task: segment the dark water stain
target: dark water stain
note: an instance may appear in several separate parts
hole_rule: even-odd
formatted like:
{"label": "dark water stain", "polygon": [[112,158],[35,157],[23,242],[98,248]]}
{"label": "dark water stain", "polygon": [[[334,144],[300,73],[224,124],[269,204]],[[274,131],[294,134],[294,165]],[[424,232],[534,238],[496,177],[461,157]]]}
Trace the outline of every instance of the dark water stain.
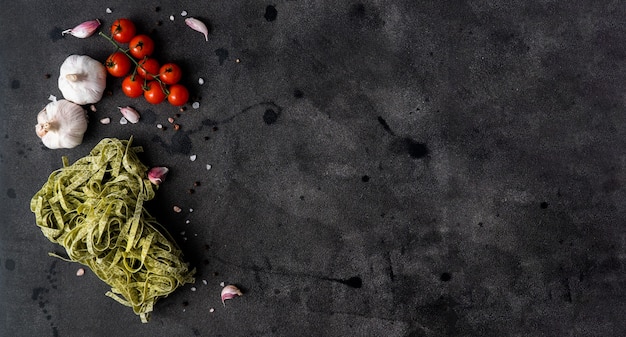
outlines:
{"label": "dark water stain", "polygon": [[364,182],[368,182],[370,181],[370,177],[368,175],[364,175],[361,177],[361,181]]}
{"label": "dark water stain", "polygon": [[[247,107],[242,110],[238,113],[219,121],[215,121],[207,120],[203,121],[203,124],[208,123],[222,124],[229,123],[237,117],[251,112],[256,112],[262,110],[264,114],[264,121],[265,119],[265,114],[267,114],[271,122],[271,116],[275,113],[277,117],[281,115],[283,108],[279,106],[272,101],[263,101],[265,102],[260,102]],[[273,110],[273,113],[271,112],[268,113],[268,110]]]}
{"label": "dark water stain", "polygon": [[13,81],[12,79],[11,85],[11,89],[19,89],[21,85],[19,80],[15,79]]}
{"label": "dark water stain", "polygon": [[408,154],[411,158],[418,159],[426,157],[429,153],[429,149],[425,143],[420,143],[409,137],[405,137],[403,138],[399,138],[393,141],[390,145],[390,150],[397,154]]}
{"label": "dark water stain", "polygon": [[[50,322],[50,326],[52,330],[52,336],[58,337],[59,335],[57,324],[53,321],[53,317],[46,308],[46,306],[49,302],[46,296],[50,291],[50,289],[46,287],[37,287],[33,288],[31,298],[33,301],[37,302],[40,309],[46,320]],[[47,278],[50,285],[53,289],[57,289],[56,283],[57,279],[53,276],[57,273],[55,269],[57,261],[54,261],[49,268]]]}
{"label": "dark water stain", "polygon": [[228,58],[229,54],[228,50],[227,50],[223,48],[219,48],[215,50],[216,57],[217,56],[218,56],[219,64],[222,65],[223,65],[224,61]]}
{"label": "dark water stain", "polygon": [[268,125],[274,124],[278,119],[279,115],[277,112],[272,109],[267,109],[264,114],[263,117],[263,121]]}
{"label": "dark water stain", "polygon": [[64,30],[58,27],[55,27],[49,31],[49,38],[54,42],[55,42],[63,38],[63,34],[62,33],[63,31]]}
{"label": "dark water stain", "polygon": [[301,90],[296,88],[295,90],[294,88],[293,96],[296,98],[303,98],[304,94]]}
{"label": "dark water stain", "polygon": [[544,201],[545,202],[541,202],[540,204],[540,208],[543,209],[547,209],[549,207],[549,203]]}
{"label": "dark water stain", "polygon": [[7,191],[7,196],[12,199],[16,198],[16,193],[14,189],[13,188],[9,188]]}
{"label": "dark water stain", "polygon": [[[209,127],[212,132],[217,132],[220,128],[221,125],[230,123],[238,117],[249,113],[262,114],[263,121],[268,124],[271,124],[277,121],[283,110],[283,108],[272,101],[264,101],[249,106],[229,116],[222,119],[215,119],[207,118],[201,121],[201,125],[196,129],[184,131],[183,135],[179,135],[180,139],[177,140],[184,146],[179,146],[180,150],[177,151],[171,150],[173,152],[189,153],[190,149],[186,151],[186,147],[191,147],[189,135],[202,131],[205,127]],[[160,136],[153,136],[152,141],[161,145],[166,148],[170,147],[166,142],[162,140]],[[212,137],[205,135],[203,140],[208,140]],[[184,150],[185,152],[180,152]]]}
{"label": "dark water stain", "polygon": [[276,20],[277,16],[277,11],[275,7],[276,6],[268,5],[266,8],[265,15],[264,13],[264,18],[269,22]]}
{"label": "dark water stain", "polygon": [[451,280],[452,276],[450,273],[446,272],[445,272],[440,275],[440,280],[444,282],[447,282]]}
{"label": "dark water stain", "polygon": [[172,152],[186,154],[190,154],[192,147],[192,142],[187,132],[176,132],[171,140],[171,144],[170,148]]}
{"label": "dark water stain", "polygon": [[362,287],[362,281],[361,277],[357,276],[354,276],[347,279],[326,278],[322,278],[325,280],[337,282],[348,286],[353,288],[357,288],[357,289]]}
{"label": "dark water stain", "polygon": [[219,124],[219,122],[211,119],[206,119],[201,122],[203,126],[215,126]]}
{"label": "dark water stain", "polygon": [[141,114],[141,121],[146,123],[151,124],[155,123],[157,118],[156,115],[156,114],[153,110],[149,109],[145,109]]}
{"label": "dark water stain", "polygon": [[350,16],[357,18],[361,18],[365,17],[365,5],[362,3],[357,3],[352,5],[349,12]]}
{"label": "dark water stain", "polygon": [[36,287],[38,288],[34,288],[32,292],[31,298],[33,301],[37,301],[43,298],[43,294],[44,294],[50,291],[46,288],[42,287]]}
{"label": "dark water stain", "polygon": [[178,153],[187,155],[187,154],[191,153],[192,146],[192,142],[189,136],[188,132],[179,131],[174,134],[171,139],[171,143],[168,143],[161,138],[160,136],[156,135],[152,137],[151,141],[160,145],[168,151],[168,153]]}
{"label": "dark water stain", "polygon": [[380,124],[381,124],[384,130],[393,135],[394,135],[394,133],[391,129],[387,122],[386,121],[382,116],[378,116],[377,119],[379,123]]}
{"label": "dark water stain", "polygon": [[425,319],[429,321],[429,328],[433,330],[438,330],[444,333],[444,335],[450,336],[457,335],[459,327],[458,325],[460,318],[456,308],[458,304],[451,296],[441,296],[433,302],[417,308],[417,313]]}
{"label": "dark water stain", "polygon": [[10,271],[12,271],[14,270],[16,265],[15,261],[11,259],[7,259],[5,262],[5,268]]}
{"label": "dark water stain", "polygon": [[515,32],[507,28],[503,29],[497,29],[491,33],[491,37],[495,46],[500,52],[514,54],[524,54],[528,52],[530,48],[520,36]]}
{"label": "dark water stain", "polygon": [[356,23],[359,28],[381,28],[386,23],[382,19],[379,13],[374,9],[366,7],[363,3],[356,3],[351,6],[348,13],[349,18],[351,19],[353,23]]}

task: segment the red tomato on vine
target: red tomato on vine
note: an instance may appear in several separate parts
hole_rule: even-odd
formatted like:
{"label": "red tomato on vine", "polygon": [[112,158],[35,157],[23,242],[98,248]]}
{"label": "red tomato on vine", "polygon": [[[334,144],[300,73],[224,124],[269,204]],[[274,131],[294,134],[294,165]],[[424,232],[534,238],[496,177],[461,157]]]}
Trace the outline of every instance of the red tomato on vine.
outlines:
{"label": "red tomato on vine", "polygon": [[149,36],[142,34],[134,36],[129,43],[129,51],[131,55],[138,59],[142,59],[145,57],[149,56],[153,53],[155,45],[153,40]]}
{"label": "red tomato on vine", "polygon": [[114,21],[111,27],[111,35],[114,40],[121,43],[128,43],[134,37],[136,33],[136,29],[134,23],[130,20],[125,18],[121,18]]}

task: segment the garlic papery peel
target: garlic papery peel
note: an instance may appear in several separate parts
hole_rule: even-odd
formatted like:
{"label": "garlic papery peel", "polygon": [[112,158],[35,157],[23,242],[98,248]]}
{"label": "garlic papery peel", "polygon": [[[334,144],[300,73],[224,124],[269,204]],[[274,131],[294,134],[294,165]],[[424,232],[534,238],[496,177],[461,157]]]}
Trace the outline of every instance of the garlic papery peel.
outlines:
{"label": "garlic papery peel", "polygon": [[81,106],[66,100],[57,100],[59,101],[50,102],[37,116],[36,134],[40,137],[44,145],[50,149],[67,148],[72,148],[82,143],[83,136],[87,128],[88,121],[86,112]]}
{"label": "garlic papery peel", "polygon": [[185,19],[185,24],[194,30],[201,33],[205,36],[205,40],[208,41],[208,29],[206,25],[201,21],[195,18],[189,18]]}
{"label": "garlic papery peel", "polygon": [[140,118],[140,116],[138,112],[134,109],[128,106],[126,107],[118,107],[118,108],[123,116],[125,117],[128,122],[133,123],[133,124],[138,122]]}
{"label": "garlic papery peel", "polygon": [[60,73],[58,81],[59,88],[65,99],[80,105],[91,104],[98,102],[102,98],[106,85],[106,79],[107,71],[103,64],[85,55],[70,55],[63,63],[60,68]]}
{"label": "garlic papery peel", "polygon": [[160,185],[165,179],[169,170],[167,167],[154,167],[149,170],[148,174],[148,178],[152,184],[156,185]]}
{"label": "garlic papery peel", "polygon": [[233,285],[227,285],[222,289],[221,294],[221,299],[223,304],[225,305],[225,300],[231,299],[238,296],[242,296],[243,295],[239,288]]}
{"label": "garlic papery peel", "polygon": [[97,29],[100,25],[100,22],[97,18],[96,20],[92,20],[84,22],[71,29],[64,30],[61,35],[69,34],[78,38],[86,38],[94,34]]}

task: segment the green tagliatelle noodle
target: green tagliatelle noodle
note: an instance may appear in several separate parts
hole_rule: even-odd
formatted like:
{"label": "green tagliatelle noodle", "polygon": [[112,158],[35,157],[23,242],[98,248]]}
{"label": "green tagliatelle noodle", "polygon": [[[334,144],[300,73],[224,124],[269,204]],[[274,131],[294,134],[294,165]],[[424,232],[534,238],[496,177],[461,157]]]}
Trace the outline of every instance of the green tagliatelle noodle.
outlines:
{"label": "green tagliatelle noodle", "polygon": [[107,138],[94,147],[88,156],[81,158],[71,165],[63,158],[63,168],[54,171],[41,189],[31,200],[30,208],[35,213],[36,223],[48,239],[64,247],[70,260],[88,266],[97,276],[112,288],[106,295],[131,308],[146,323],[156,301],[172,293],[177,287],[194,282],[193,275],[195,270],[189,270],[188,266],[182,259],[182,252],[166,230],[146,210],[142,204],[154,197],[155,191],[147,176],[148,168],[138,159],[136,152],[142,151],[140,147],[131,147],[132,137],[129,141]]}

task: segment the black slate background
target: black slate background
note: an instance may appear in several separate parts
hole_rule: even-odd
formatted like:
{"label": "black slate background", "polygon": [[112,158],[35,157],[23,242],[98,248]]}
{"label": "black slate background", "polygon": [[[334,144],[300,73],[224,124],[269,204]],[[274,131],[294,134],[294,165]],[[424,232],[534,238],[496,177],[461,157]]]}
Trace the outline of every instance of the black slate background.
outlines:
{"label": "black slate background", "polygon": [[[626,335],[625,266],[626,249],[624,184],[626,177],[624,94],[626,47],[625,4],[618,1],[278,1],[230,1],[44,2],[23,0],[4,2],[0,18],[0,214],[0,336],[620,336]],[[131,138],[145,150],[141,157],[149,166],[169,166],[170,175],[148,207],[175,237],[198,272],[196,281],[157,303],[151,322],[143,325],[131,311],[103,295],[109,289],[89,271],[82,278],[74,275],[80,266],[47,256],[61,250],[42,236],[29,209],[30,199],[66,155],[71,162],[87,154],[103,137]],[[139,99],[128,99],[119,91],[119,80],[109,79],[110,94],[97,104],[82,146],[69,150],[46,150],[35,134],[36,114],[46,105],[50,94],[62,98],[56,84],[59,66],[69,54],[85,54],[102,61],[114,50],[105,39],[95,36],[84,40],[59,36],[62,30],[98,17],[104,30],[118,17],[128,17],[157,41],[157,58],[180,63],[186,74],[184,78],[200,108],[181,112],[166,104],[152,106]],[[183,24],[182,10],[210,24],[209,42]],[[131,105],[143,114],[140,124],[120,125],[117,106]],[[238,284],[246,294],[221,306],[220,282]],[[166,120],[173,116],[182,128],[176,132]],[[97,121],[105,116],[114,120],[107,126]],[[173,213],[174,204],[184,211]]]}

